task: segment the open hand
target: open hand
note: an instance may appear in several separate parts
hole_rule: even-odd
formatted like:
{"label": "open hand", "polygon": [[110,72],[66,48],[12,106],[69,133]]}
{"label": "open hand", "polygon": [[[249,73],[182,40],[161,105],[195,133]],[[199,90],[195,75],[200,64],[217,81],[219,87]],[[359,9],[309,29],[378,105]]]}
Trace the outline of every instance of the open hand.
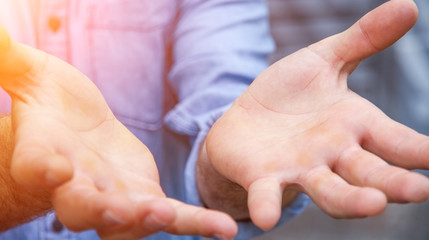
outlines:
{"label": "open hand", "polygon": [[169,233],[210,236],[216,235],[231,239],[238,229],[230,216],[222,213],[188,205],[166,197],[159,184],[158,171],[150,151],[114,117],[103,97],[93,83],[77,70],[59,59],[11,40],[4,28],[0,26],[0,84],[12,98],[12,118],[15,146],[12,162],[12,175],[17,182],[31,189],[52,191],[52,202],[58,217],[70,230],[77,231],[95,229],[102,238],[133,239],[143,237],[161,230]]}
{"label": "open hand", "polygon": [[351,91],[347,86],[347,78],[362,60],[390,46],[413,26],[417,18],[417,9],[412,0],[392,0],[372,11],[343,33],[330,37],[297,52],[281,60],[262,73],[224,115],[215,123],[206,140],[206,150],[212,165],[221,175],[245,188],[248,192],[248,206],[251,218],[255,224],[264,229],[272,228],[280,217],[283,191],[296,190],[306,192],[318,206],[333,217],[344,218],[362,217],[380,214],[388,202],[423,202],[429,197],[429,180],[423,176],[407,170],[414,168],[429,168],[429,138],[418,133],[390,119],[371,103]]}

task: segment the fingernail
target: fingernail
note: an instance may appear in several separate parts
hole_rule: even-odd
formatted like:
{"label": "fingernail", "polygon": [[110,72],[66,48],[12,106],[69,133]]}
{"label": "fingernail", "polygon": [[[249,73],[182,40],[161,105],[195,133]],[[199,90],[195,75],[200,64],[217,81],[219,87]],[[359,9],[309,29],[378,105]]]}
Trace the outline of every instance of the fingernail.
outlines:
{"label": "fingernail", "polygon": [[112,225],[115,225],[124,224],[125,222],[109,210],[107,210],[103,212],[102,217],[106,222]]}
{"label": "fingernail", "polygon": [[144,219],[143,224],[144,226],[151,229],[155,230],[159,230],[163,229],[169,225],[169,223],[167,223],[161,220],[153,214],[150,214]]}

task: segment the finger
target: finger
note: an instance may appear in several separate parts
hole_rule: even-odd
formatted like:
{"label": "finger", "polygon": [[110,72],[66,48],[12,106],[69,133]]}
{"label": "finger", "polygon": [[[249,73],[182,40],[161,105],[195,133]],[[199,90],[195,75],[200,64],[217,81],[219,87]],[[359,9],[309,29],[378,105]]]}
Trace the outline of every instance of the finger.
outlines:
{"label": "finger", "polygon": [[[0,85],[9,95],[12,99],[12,103],[15,103],[15,99],[20,99],[25,103],[32,86],[36,86],[40,83],[30,80],[33,79],[39,79],[33,77],[38,74],[31,69],[43,69],[43,65],[47,63],[48,55],[40,51],[16,42],[10,37],[5,27],[0,24]],[[24,77],[26,81],[22,81]]]}
{"label": "finger", "polygon": [[378,215],[383,211],[386,206],[387,202],[385,195],[380,191],[372,188],[352,186],[343,180],[343,179],[326,167],[319,167],[312,170],[305,175],[300,177],[299,183],[304,189],[304,190],[319,207],[331,216],[341,218],[354,218]]}
{"label": "finger", "polygon": [[217,237],[223,239],[232,239],[238,233],[238,228],[234,220],[228,215],[222,212],[210,210],[204,208],[185,204],[176,200],[170,199],[177,212],[177,216],[175,222],[164,229],[165,232],[178,235],[195,235],[207,237]]}
{"label": "finger", "polygon": [[78,232],[89,229],[100,229],[108,227],[115,227],[129,224],[135,217],[135,213],[131,201],[119,193],[105,192],[101,192],[95,187],[91,181],[82,176],[78,180],[76,177],[71,181],[57,188],[53,195],[52,201],[58,217],[70,230]]}
{"label": "finger", "polygon": [[147,236],[153,234],[162,230],[169,225],[172,224],[176,217],[176,213],[175,210],[169,202],[165,199],[156,198],[152,198],[145,201],[142,201],[139,205],[135,207],[136,214],[136,218],[132,224],[118,227],[109,227],[97,230],[97,232],[101,238],[106,239],[139,239]]}
{"label": "finger", "polygon": [[254,182],[249,186],[248,193],[248,205],[250,216],[255,225],[259,227],[264,230],[268,230],[274,227],[280,218],[281,214],[282,202],[282,195],[283,189],[278,181],[272,178],[264,178],[258,180]]}
{"label": "finger", "polygon": [[39,144],[31,146],[25,145],[17,145],[13,154],[11,166],[11,173],[15,181],[25,186],[33,188],[52,188],[58,186],[71,179],[74,171],[71,162],[66,158],[64,156],[47,151],[44,147],[37,148],[35,147]]}
{"label": "finger", "polygon": [[410,128],[407,127],[388,118],[386,115],[378,118],[369,125],[367,127],[366,135],[364,136],[362,146],[367,150],[379,156],[392,164],[409,169],[420,168],[429,169],[429,137],[420,134]]}
{"label": "finger", "polygon": [[358,147],[356,147],[345,152],[338,163],[335,168],[339,175],[352,184],[360,186],[366,186],[376,188],[385,193],[390,202],[421,202],[426,200],[429,196],[429,179],[417,173],[411,172],[401,168],[389,165],[380,158]]}
{"label": "finger", "polygon": [[32,68],[33,64],[36,62],[35,59],[40,59],[45,58],[44,54],[40,51],[33,49],[30,52],[30,48],[14,41],[9,35],[5,27],[0,24],[0,77],[1,75],[0,82],[1,86],[4,87],[11,84],[6,77],[9,76],[17,76],[21,75],[25,73]]}
{"label": "finger", "polygon": [[173,223],[176,218],[176,212],[171,203],[167,202],[167,200],[161,199],[155,199],[150,205],[145,203],[140,203],[140,208],[149,208],[151,211],[146,214],[141,214],[140,218],[141,225],[146,229],[153,232],[159,231],[163,229],[169,225]]}
{"label": "finger", "polygon": [[[351,69],[346,69],[350,71],[354,69],[356,63],[368,57],[385,49],[390,46],[398,40],[409,30],[413,27],[418,17],[418,10],[415,4],[412,0],[392,0],[385,3],[367,14],[345,31],[339,34],[312,45],[310,48],[321,54],[323,58],[334,64],[340,63],[340,65],[350,63],[353,65]],[[330,51],[324,51],[328,45]]]}

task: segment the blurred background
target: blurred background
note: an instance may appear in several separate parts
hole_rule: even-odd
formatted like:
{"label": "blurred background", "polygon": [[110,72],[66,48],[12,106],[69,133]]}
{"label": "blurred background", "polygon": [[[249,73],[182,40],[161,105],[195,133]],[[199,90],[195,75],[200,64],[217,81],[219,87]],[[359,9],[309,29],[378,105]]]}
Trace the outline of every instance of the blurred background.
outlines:
{"label": "blurred background", "polygon": [[[389,49],[364,61],[352,75],[349,80],[349,87],[362,96],[374,103],[392,118],[429,136],[429,0],[415,0],[420,10],[420,17],[415,27],[402,39]],[[303,239],[308,240],[341,239],[354,240],[367,239],[390,240],[429,240],[429,202],[419,204],[410,204],[404,205],[396,204],[390,205],[382,215],[366,219],[344,220],[333,219],[325,214],[313,204],[301,215],[289,223],[262,237],[254,240],[290,239],[297,240]],[[267,0],[270,10],[271,30],[277,45],[277,50],[269,59],[273,62],[303,47],[344,30],[350,26],[367,12],[384,2],[380,0]],[[427,172],[421,172],[429,176]]]}

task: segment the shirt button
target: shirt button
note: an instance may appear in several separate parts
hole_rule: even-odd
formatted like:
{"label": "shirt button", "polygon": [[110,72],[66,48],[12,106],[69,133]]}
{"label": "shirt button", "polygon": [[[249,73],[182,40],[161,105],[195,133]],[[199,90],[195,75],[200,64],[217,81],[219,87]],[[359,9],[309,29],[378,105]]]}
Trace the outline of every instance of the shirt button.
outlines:
{"label": "shirt button", "polygon": [[52,228],[54,232],[59,233],[63,230],[64,227],[62,223],[56,218],[55,219],[52,223]]}
{"label": "shirt button", "polygon": [[61,26],[61,20],[57,17],[54,16],[50,17],[48,21],[48,25],[51,31],[56,32],[58,31]]}

